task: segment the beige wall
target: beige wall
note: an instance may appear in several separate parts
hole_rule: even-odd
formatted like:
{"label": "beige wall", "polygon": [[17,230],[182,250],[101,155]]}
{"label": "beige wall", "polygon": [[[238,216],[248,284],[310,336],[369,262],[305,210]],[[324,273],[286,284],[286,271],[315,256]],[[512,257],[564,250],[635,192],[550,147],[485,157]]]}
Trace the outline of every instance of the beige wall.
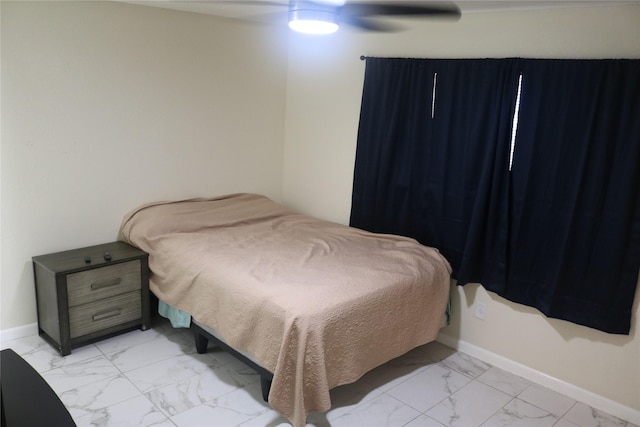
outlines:
{"label": "beige wall", "polygon": [[260,192],[279,200],[281,192],[286,72],[287,32],[240,24],[207,16],[111,2],[2,2],[2,154],[1,199],[2,207],[1,330],[35,323],[36,318],[31,256],[115,240],[122,215],[142,203],[154,200],[216,195],[241,191]]}
{"label": "beige wall", "polygon": [[[412,30],[397,34],[365,35],[347,30],[325,38],[291,36],[289,58],[283,198],[289,204],[308,213],[343,223],[348,222],[359,109],[365,63],[359,59],[360,55],[405,57],[522,57],[597,58],[627,57],[640,58],[640,6],[627,6],[614,8],[562,9],[546,11],[504,12],[465,15],[459,22],[433,22],[412,24]],[[441,339],[445,342],[463,344],[495,359],[508,360],[512,367],[523,367],[540,373],[539,378],[550,375],[559,383],[566,382],[583,390],[595,393],[623,406],[621,413],[640,415],[640,342],[639,331],[640,313],[637,300],[634,309],[633,328],[630,337],[609,335],[566,322],[548,319],[533,309],[510,303],[476,285],[470,285],[463,288],[452,288],[455,311],[453,324],[444,330]],[[486,319],[482,321],[473,317],[476,300],[487,304]]]}

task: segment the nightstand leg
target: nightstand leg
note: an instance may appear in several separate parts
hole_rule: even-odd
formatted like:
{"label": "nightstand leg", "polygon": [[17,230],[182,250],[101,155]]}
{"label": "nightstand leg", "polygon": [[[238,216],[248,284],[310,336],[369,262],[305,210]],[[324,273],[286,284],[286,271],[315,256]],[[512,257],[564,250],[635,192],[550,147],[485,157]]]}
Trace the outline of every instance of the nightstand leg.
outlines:
{"label": "nightstand leg", "polygon": [[71,354],[71,347],[69,343],[64,341],[60,347],[60,352],[61,356],[65,356]]}

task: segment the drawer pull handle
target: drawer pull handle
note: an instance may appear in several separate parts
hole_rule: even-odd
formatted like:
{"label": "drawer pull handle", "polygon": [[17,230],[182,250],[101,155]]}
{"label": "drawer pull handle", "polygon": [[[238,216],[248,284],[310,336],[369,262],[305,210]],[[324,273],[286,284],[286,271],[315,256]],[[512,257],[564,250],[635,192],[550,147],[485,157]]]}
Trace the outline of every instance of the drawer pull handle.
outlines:
{"label": "drawer pull handle", "polygon": [[107,319],[118,316],[122,313],[122,309],[121,308],[118,308],[111,310],[100,313],[94,314],[92,317],[93,322]]}
{"label": "drawer pull handle", "polygon": [[108,280],[108,281],[92,283],[91,285],[91,289],[94,290],[98,290],[104,288],[118,285],[122,282],[122,278],[115,278],[117,279]]}

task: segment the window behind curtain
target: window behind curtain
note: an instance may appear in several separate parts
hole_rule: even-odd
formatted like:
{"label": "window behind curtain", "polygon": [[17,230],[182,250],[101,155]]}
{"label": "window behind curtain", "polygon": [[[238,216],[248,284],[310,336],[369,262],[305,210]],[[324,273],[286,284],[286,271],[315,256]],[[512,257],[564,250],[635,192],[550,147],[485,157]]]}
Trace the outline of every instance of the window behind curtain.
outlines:
{"label": "window behind curtain", "polygon": [[580,61],[512,59],[450,60],[390,59],[368,58],[366,67],[354,179],[351,225],[379,232],[402,233],[441,250],[451,263],[458,283],[478,282],[506,298],[539,308],[543,313],[614,333],[628,333],[640,257],[640,210],[639,203],[640,139],[638,78],[640,61]]}

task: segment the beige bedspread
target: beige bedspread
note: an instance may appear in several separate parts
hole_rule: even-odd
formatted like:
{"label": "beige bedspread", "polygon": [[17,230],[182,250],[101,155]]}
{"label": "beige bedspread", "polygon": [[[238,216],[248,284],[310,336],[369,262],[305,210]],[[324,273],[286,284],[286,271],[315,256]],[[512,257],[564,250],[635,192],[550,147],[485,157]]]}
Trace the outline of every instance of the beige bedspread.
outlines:
{"label": "beige bedspread", "polygon": [[330,388],[356,380],[368,371],[412,349],[435,339],[448,302],[450,266],[437,250],[421,245],[409,238],[371,233],[295,213],[262,196],[250,194],[236,194],[213,199],[195,199],[178,202],[161,202],[143,206],[125,215],[119,238],[148,252],[151,272],[150,287],[161,300],[191,314],[195,320],[214,329],[233,347],[249,354],[256,361],[274,374],[269,400],[270,405],[288,418],[294,426],[303,426],[308,412],[330,410]]}

